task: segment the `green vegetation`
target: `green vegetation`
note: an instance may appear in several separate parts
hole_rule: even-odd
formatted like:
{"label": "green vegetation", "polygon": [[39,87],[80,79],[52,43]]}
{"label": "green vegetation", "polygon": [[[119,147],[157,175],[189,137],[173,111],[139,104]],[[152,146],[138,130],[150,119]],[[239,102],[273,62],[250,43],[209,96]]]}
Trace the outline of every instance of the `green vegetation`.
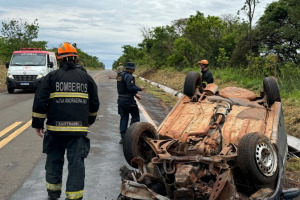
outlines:
{"label": "green vegetation", "polygon": [[300,169],[300,158],[292,157],[291,159],[290,157],[288,164],[287,162],[286,170],[292,172],[298,171],[299,173]]}
{"label": "green vegetation", "polygon": [[260,2],[256,0],[246,0],[244,5],[241,9],[240,13],[245,13],[247,20],[242,20],[239,15],[235,16],[231,15],[225,15],[221,17],[211,16],[206,16],[197,10],[196,14],[185,19],[180,19],[173,21],[171,25],[161,27],[145,28],[140,28],[144,39],[135,47],[128,45],[123,45],[123,55],[113,63],[113,68],[117,67],[119,61],[123,62],[132,61],[136,63],[139,68],[150,70],[155,70],[180,71],[185,73],[198,68],[197,64],[198,60],[207,59],[210,64],[210,68],[213,72],[215,79],[225,83],[233,81],[237,84],[255,91],[260,91],[262,86],[261,81],[265,76],[275,76],[279,83],[281,90],[282,97],[287,100],[293,102],[297,102],[300,97],[300,26],[300,16],[299,12],[300,6],[300,1],[296,0],[279,0],[268,5],[264,13],[255,26],[252,23],[255,8]]}
{"label": "green vegetation", "polygon": [[4,65],[0,65],[0,88],[6,86],[5,84],[6,80],[6,76],[7,70],[5,66]]}
{"label": "green vegetation", "polygon": [[146,82],[139,79],[136,79],[136,81],[137,85],[145,87],[145,91],[155,96],[163,102],[172,107],[175,105],[178,100],[178,98],[172,95],[165,92],[161,89]]}
{"label": "green vegetation", "polygon": [[[19,50],[21,48],[40,48],[43,50],[47,50],[51,51],[56,52],[57,48],[51,49],[46,49],[47,43],[46,41],[37,41],[39,28],[38,20],[36,18],[32,24],[28,23],[25,19],[13,19],[6,21],[2,21],[2,27],[0,39],[0,64],[4,64],[5,62],[10,60],[13,51]],[[89,55],[81,50],[82,49],[77,48],[80,59],[81,64],[85,67],[89,69],[104,69],[104,64],[99,61],[97,57]]]}

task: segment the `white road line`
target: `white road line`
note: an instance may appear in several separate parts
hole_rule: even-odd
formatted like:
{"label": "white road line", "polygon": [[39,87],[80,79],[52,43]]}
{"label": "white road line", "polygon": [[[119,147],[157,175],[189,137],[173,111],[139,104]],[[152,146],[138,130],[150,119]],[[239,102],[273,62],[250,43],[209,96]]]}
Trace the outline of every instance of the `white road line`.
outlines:
{"label": "white road line", "polygon": [[156,130],[157,128],[157,127],[153,120],[152,119],[141,104],[138,100],[139,99],[135,98],[136,101],[140,110],[143,114],[148,122],[154,126],[155,128]]}

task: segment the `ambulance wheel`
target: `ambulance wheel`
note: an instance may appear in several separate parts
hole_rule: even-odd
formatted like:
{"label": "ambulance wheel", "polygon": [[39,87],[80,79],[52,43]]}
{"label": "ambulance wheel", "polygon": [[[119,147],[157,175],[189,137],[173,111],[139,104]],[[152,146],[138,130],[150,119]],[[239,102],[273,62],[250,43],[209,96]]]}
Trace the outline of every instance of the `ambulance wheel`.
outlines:
{"label": "ambulance wheel", "polygon": [[14,93],[14,88],[7,87],[8,94],[9,93],[11,94]]}

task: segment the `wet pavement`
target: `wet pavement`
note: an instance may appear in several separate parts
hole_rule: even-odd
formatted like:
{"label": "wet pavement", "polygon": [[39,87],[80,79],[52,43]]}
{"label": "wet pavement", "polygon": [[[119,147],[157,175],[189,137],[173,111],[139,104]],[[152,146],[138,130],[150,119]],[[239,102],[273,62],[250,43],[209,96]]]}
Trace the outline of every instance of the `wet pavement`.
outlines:
{"label": "wet pavement", "polygon": [[[107,199],[112,200],[116,200],[120,192],[121,180],[119,174],[120,167],[127,164],[123,155],[122,145],[119,144],[120,137],[119,132],[119,116],[117,112],[117,97],[116,80],[108,78],[116,75],[115,73],[109,70],[98,72],[91,72],[91,76],[95,76],[95,80],[98,86],[100,102],[100,110],[96,121],[89,129],[90,133],[87,135],[91,140],[91,148],[89,156],[85,161],[86,173],[84,195],[84,199],[93,200],[103,200]],[[22,186],[8,199],[13,200],[47,200],[47,193],[45,187],[45,172],[44,168],[46,155],[43,155],[41,160],[37,164]],[[142,98],[140,102],[156,124],[159,125],[168,113],[170,108],[163,104],[157,99],[151,95],[140,91]],[[67,172],[67,160],[65,159],[62,194],[61,199],[65,199],[65,193],[64,195]],[[146,121],[146,120],[141,113],[141,121]]]}

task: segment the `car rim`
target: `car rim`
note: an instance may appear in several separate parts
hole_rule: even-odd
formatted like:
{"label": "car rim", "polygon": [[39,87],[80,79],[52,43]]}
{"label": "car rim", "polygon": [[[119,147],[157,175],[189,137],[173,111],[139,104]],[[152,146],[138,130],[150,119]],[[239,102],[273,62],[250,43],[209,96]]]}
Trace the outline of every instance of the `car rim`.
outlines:
{"label": "car rim", "polygon": [[277,159],[276,152],[274,148],[270,143],[265,141],[266,140],[259,140],[256,146],[256,161],[259,169],[262,174],[269,177],[273,175],[276,171],[277,167]]}

